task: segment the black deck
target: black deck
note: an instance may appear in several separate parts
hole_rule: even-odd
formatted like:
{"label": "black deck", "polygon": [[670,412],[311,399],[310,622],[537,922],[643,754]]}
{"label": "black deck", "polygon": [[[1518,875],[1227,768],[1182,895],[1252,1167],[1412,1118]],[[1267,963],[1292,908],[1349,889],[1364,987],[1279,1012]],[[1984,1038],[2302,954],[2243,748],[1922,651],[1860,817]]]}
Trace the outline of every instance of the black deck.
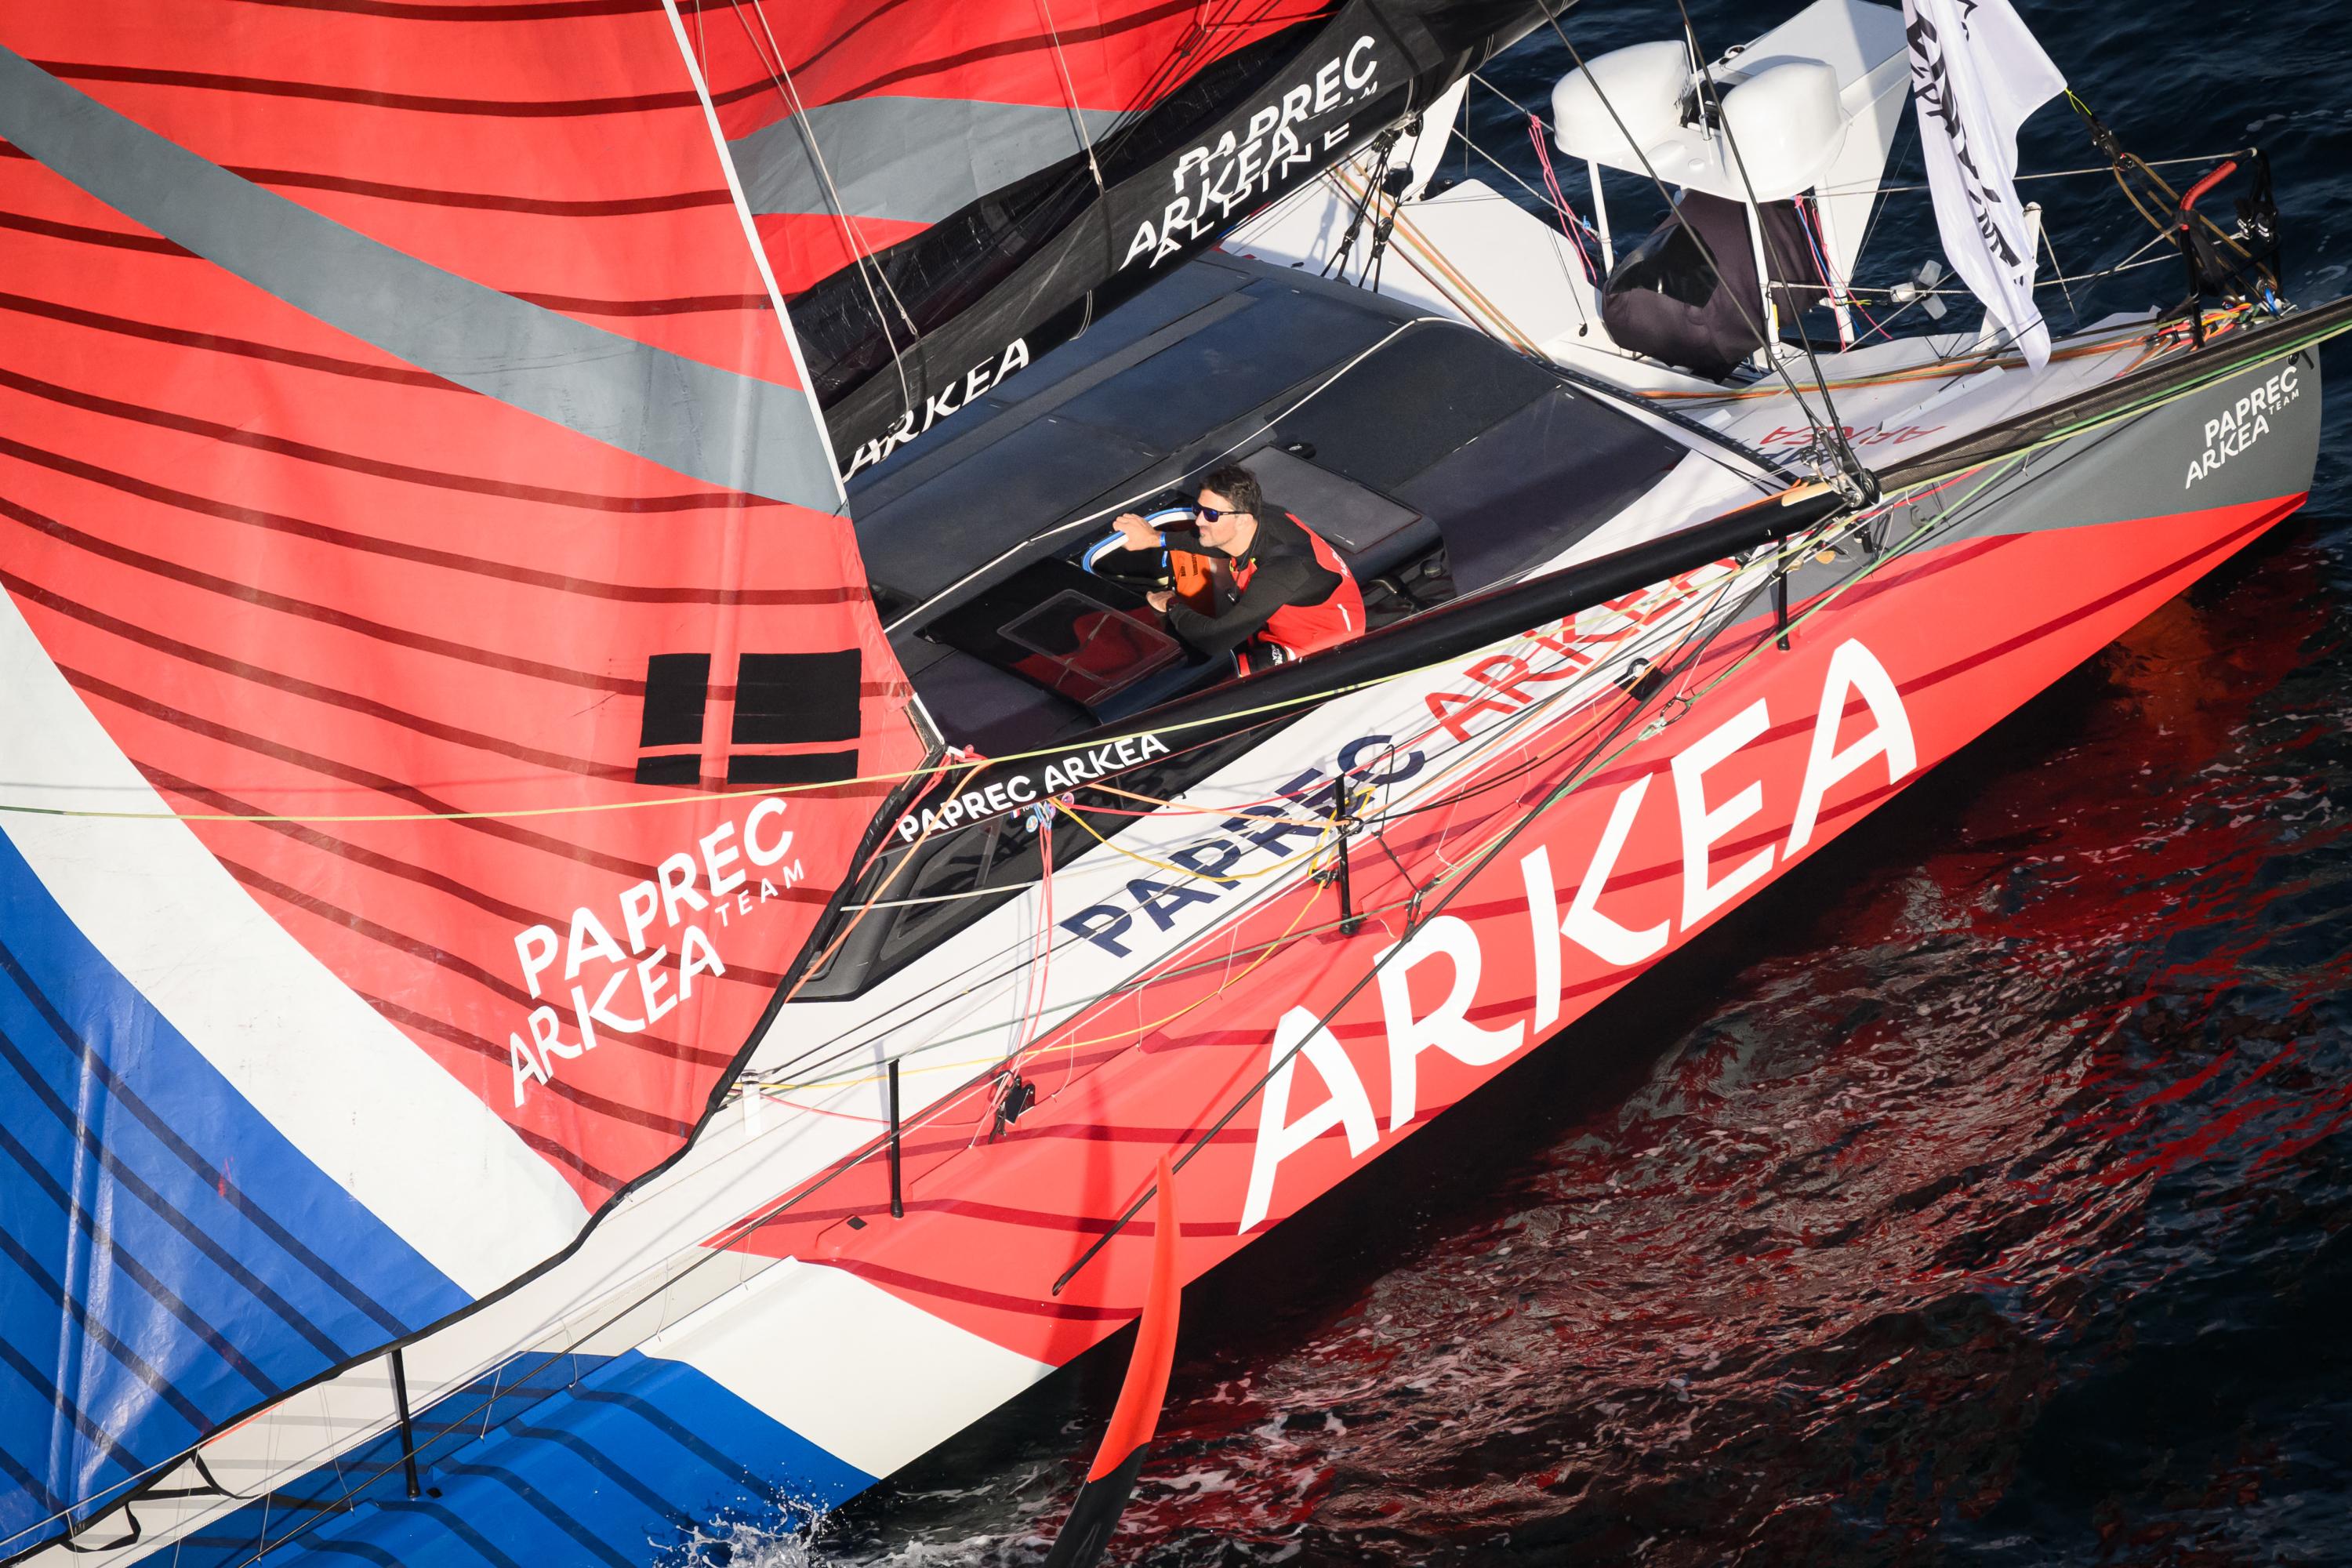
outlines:
{"label": "black deck", "polygon": [[[1119,503],[1139,502],[1199,473],[1228,450],[1257,472],[1269,500],[1326,534],[1365,583],[1443,546],[1454,588],[1465,593],[1513,575],[1594,530],[1653,484],[1689,449],[1464,325],[1425,321],[1400,302],[1262,263],[1219,256],[1197,261],[990,393],[931,438],[915,443],[852,482],[851,500],[861,551],[887,621],[922,605],[892,636],[902,664],[950,738],[993,752],[1041,744],[1184,684],[1183,672],[1165,669],[1090,709],[1004,667],[1002,638],[973,639],[974,617],[1071,587],[1065,562],[1108,531],[1108,523],[1055,532],[1056,526]],[[1133,609],[1132,597],[1106,587],[1104,609]],[[984,658],[939,640],[949,634]]]}

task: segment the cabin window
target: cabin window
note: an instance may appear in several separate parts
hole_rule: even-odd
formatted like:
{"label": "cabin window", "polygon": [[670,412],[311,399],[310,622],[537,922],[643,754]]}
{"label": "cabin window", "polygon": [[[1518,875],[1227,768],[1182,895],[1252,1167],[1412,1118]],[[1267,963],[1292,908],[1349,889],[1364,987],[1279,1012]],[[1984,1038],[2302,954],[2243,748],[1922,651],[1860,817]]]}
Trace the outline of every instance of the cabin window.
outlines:
{"label": "cabin window", "polygon": [[945,613],[926,626],[923,635],[1003,668],[1086,708],[1092,709],[1181,658],[1183,650],[1140,594],[1116,580],[1093,575],[1073,563],[1054,559],[1034,563]]}

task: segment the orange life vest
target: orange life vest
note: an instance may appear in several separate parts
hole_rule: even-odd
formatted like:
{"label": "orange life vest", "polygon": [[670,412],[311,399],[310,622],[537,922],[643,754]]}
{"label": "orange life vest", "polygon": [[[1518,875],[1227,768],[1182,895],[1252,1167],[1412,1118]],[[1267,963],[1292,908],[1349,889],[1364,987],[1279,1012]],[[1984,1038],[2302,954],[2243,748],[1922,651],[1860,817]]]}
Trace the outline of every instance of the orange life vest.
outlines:
{"label": "orange life vest", "polygon": [[[1286,511],[1283,515],[1308,539],[1318,563],[1339,576],[1339,584],[1324,600],[1306,605],[1286,605],[1276,611],[1258,636],[1299,654],[1310,653],[1353,639],[1366,628],[1362,596],[1342,556],[1321,537]],[[1174,593],[1182,603],[1202,616],[1216,616],[1223,607],[1217,604],[1212,556],[1171,547],[1169,558]],[[1245,589],[1255,572],[1255,560],[1229,563],[1235,589]]]}

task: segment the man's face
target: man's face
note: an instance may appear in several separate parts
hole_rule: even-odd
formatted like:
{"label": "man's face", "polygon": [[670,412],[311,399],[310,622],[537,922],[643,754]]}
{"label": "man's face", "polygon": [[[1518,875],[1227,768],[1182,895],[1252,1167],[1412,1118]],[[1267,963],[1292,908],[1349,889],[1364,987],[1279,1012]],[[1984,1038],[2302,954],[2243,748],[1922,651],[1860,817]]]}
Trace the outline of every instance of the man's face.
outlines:
{"label": "man's face", "polygon": [[1247,522],[1254,521],[1249,514],[1235,512],[1229,497],[1203,487],[1196,496],[1198,536],[1204,544],[1222,550],[1231,545]]}

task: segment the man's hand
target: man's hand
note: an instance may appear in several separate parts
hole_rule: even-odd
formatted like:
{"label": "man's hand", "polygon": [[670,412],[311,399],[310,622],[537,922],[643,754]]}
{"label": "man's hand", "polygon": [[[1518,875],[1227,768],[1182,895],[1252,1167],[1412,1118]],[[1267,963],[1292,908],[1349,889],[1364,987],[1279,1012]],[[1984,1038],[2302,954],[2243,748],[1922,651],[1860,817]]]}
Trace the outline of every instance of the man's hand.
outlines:
{"label": "man's hand", "polygon": [[1173,591],[1158,591],[1147,595],[1147,600],[1154,610],[1165,614],[1169,609],[1173,597]]}
{"label": "man's hand", "polygon": [[1140,514],[1129,512],[1116,517],[1114,525],[1128,549],[1150,550],[1160,548],[1162,542],[1160,535]]}

